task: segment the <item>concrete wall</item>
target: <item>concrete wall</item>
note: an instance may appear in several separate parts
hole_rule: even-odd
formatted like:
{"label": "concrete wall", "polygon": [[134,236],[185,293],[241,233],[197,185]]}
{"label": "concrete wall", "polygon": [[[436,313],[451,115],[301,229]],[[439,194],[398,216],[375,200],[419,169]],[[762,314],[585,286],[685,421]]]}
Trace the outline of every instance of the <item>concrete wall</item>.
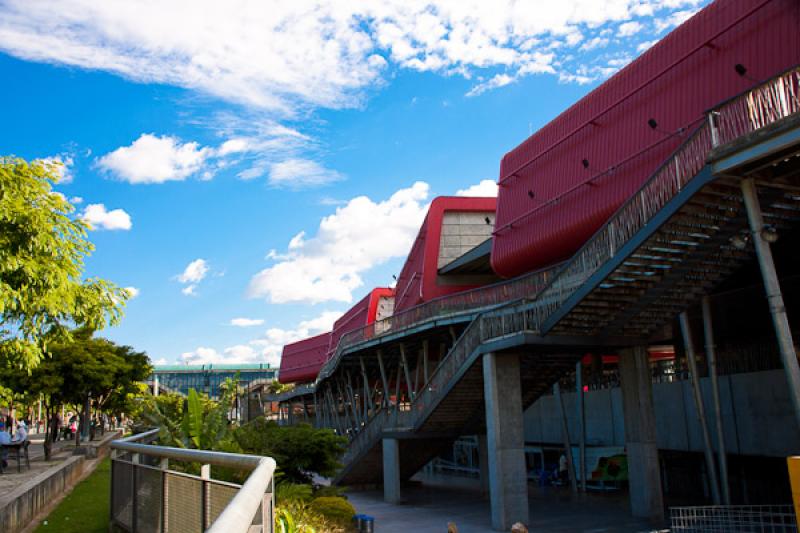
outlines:
{"label": "concrete wall", "polygon": [[[441,268],[491,237],[494,226],[494,212],[468,212],[446,211],[443,217],[437,268]],[[485,220],[488,216],[491,223],[487,224]]]}
{"label": "concrete wall", "polygon": [[82,456],[74,456],[67,459],[56,468],[47,470],[7,495],[0,499],[0,523],[4,532],[15,533],[26,527],[35,516],[55,499],[59,497],[82,476],[86,459]]}
{"label": "concrete wall", "polygon": [[[796,454],[800,448],[800,431],[795,424],[785,376],[782,370],[720,376],[720,399],[727,451],[733,454],[756,455],[783,457]],[[667,450],[702,452],[702,440],[689,381],[672,383],[653,384],[658,448]],[[601,446],[625,446],[621,390],[616,388],[586,392],[585,400],[587,444]],[[525,441],[562,445],[559,415],[553,396],[542,398],[526,410],[524,417]],[[575,393],[563,394],[572,444],[577,444],[578,437]],[[716,448],[715,422],[709,379],[703,377],[701,384],[713,441]]]}
{"label": "concrete wall", "polygon": [[85,444],[75,450],[75,454],[59,464],[39,474],[9,493],[0,498],[0,529],[4,533],[15,533],[24,529],[41,512],[48,508],[68,491],[96,463],[86,460],[93,458],[101,459],[109,455],[109,443],[123,435],[120,431],[106,432],[101,440]]}

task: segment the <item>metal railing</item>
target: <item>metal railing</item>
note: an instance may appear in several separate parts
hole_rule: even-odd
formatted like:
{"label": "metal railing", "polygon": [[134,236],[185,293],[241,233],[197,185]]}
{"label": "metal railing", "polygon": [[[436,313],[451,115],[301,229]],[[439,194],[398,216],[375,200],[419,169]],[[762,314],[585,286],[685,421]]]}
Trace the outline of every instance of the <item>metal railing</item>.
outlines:
{"label": "metal railing", "polygon": [[794,533],[798,531],[794,507],[790,505],[764,505],[746,506],[716,506],[676,507],[670,508],[670,530],[674,532],[701,533]]}
{"label": "metal railing", "polygon": [[[273,483],[276,464],[272,458],[259,456],[161,446],[147,444],[157,439],[159,430],[155,429],[112,442],[111,497],[111,525],[131,533],[146,532],[193,533],[197,532],[226,533],[274,533],[274,498]],[[251,472],[243,485],[223,481],[211,478],[211,466]],[[200,477],[169,469],[169,460],[202,464]]]}
{"label": "metal railing", "polygon": [[[542,333],[543,325],[560,310],[570,296],[604,265],[702,170],[712,149],[769,125],[800,111],[800,68],[795,68],[723,104],[711,112],[681,146],[612,216],[575,255],[553,274],[549,276],[550,282],[531,298],[498,306],[480,313],[467,327],[434,371],[429,380],[413,399],[410,412],[401,413],[406,427],[418,427],[441,400],[441,396],[482,343],[521,332]],[[393,417],[383,414],[368,421],[352,440],[346,457],[355,457],[372,446],[381,433],[380,427]],[[630,160],[625,164],[635,164],[636,160]]]}

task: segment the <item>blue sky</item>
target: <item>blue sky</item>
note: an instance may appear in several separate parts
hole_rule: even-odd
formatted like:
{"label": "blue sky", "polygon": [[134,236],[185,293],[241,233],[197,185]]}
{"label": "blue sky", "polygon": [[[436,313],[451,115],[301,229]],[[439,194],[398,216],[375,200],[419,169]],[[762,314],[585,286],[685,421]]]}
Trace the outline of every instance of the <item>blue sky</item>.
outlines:
{"label": "blue sky", "polygon": [[56,189],[76,202],[76,214],[90,221],[96,250],[87,265],[87,276],[102,276],[134,291],[122,324],[102,334],[145,351],[159,362],[277,362],[282,344],[322,331],[372,287],[389,284],[399,270],[431,198],[454,193],[493,194],[500,157],[702,6],[697,0],[564,0],[560,2],[362,2],[353,6],[320,2],[139,2],[72,0],[0,0],[0,100],[5,127],[0,130],[0,153],[64,161],[65,179]]}

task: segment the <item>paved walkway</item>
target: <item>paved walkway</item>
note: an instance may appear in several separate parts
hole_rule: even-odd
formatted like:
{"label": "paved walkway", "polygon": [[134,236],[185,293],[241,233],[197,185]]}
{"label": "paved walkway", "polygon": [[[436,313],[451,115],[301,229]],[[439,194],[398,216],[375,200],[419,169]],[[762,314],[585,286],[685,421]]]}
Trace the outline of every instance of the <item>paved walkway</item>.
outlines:
{"label": "paved walkway", "polygon": [[[375,531],[382,533],[406,532],[423,533],[446,533],[447,523],[451,521],[457,525],[459,533],[492,533],[489,502],[480,495],[477,481],[473,479],[446,476],[424,477],[421,484],[403,489],[405,504],[397,506],[384,503],[382,491],[348,492],[347,496],[359,513],[375,516]],[[583,494],[572,498],[568,489],[531,487],[529,488],[530,506],[529,528],[531,532],[629,533],[648,532],[654,529],[645,521],[630,517],[626,494]]]}
{"label": "paved walkway", "polygon": [[[0,500],[8,493],[39,474],[59,464],[71,456],[75,446],[73,439],[67,440],[60,440],[54,443],[50,462],[44,462],[44,434],[30,434],[31,443],[29,447],[30,469],[27,468],[23,458],[21,472],[18,472],[16,459],[8,458],[8,466],[0,476]],[[96,440],[102,437],[98,434]]]}

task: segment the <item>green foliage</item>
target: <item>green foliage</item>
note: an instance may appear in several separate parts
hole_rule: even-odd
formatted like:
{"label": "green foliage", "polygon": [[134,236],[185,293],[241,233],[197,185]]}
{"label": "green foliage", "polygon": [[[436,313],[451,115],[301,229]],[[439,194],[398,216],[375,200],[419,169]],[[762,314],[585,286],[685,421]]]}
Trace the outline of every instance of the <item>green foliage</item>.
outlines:
{"label": "green foliage", "polygon": [[49,405],[81,404],[87,396],[91,396],[97,407],[102,409],[115,397],[125,397],[140,390],[139,382],[145,379],[152,371],[147,355],[128,346],[121,346],[103,338],[94,338],[91,331],[84,329],[71,332],[68,338],[50,345],[47,358],[38,366],[31,370],[15,366],[0,368],[0,381],[17,394],[37,398],[42,394]]}
{"label": "green foliage", "polygon": [[75,209],[63,196],[52,191],[52,185],[58,181],[59,164],[37,161],[30,163],[15,157],[1,157],[0,162],[0,364],[27,369],[35,367],[44,356],[51,341],[69,339],[68,325],[85,326],[95,331],[118,322],[129,293],[107,281],[97,278],[82,280],[84,261],[94,248],[87,238],[87,223],[71,215]]}
{"label": "green foliage", "polygon": [[223,392],[219,402],[212,401],[192,388],[185,399],[177,394],[160,395],[145,402],[140,422],[144,425],[160,427],[159,439],[162,445],[199,449],[236,452],[240,451],[237,441],[233,438],[233,428],[228,419],[236,392],[232,379],[230,385],[220,388]]}
{"label": "green foliage", "polygon": [[338,436],[330,429],[316,429],[307,424],[301,424],[293,426],[279,426],[273,421],[258,418],[238,429],[234,436],[245,453],[274,457],[279,468],[288,481],[299,483],[308,483],[315,472],[324,477],[332,477],[339,467],[338,458],[344,451],[346,446],[346,438]]}
{"label": "green foliage", "polygon": [[301,484],[288,482],[277,483],[275,497],[279,505],[295,502],[310,502],[314,496],[312,486],[307,484]]}
{"label": "green foliage", "polygon": [[325,496],[314,499],[310,505],[310,509],[314,512],[319,514],[329,521],[342,527],[346,527],[351,523],[352,519],[355,514],[355,510],[351,503],[341,497],[329,496]]}

